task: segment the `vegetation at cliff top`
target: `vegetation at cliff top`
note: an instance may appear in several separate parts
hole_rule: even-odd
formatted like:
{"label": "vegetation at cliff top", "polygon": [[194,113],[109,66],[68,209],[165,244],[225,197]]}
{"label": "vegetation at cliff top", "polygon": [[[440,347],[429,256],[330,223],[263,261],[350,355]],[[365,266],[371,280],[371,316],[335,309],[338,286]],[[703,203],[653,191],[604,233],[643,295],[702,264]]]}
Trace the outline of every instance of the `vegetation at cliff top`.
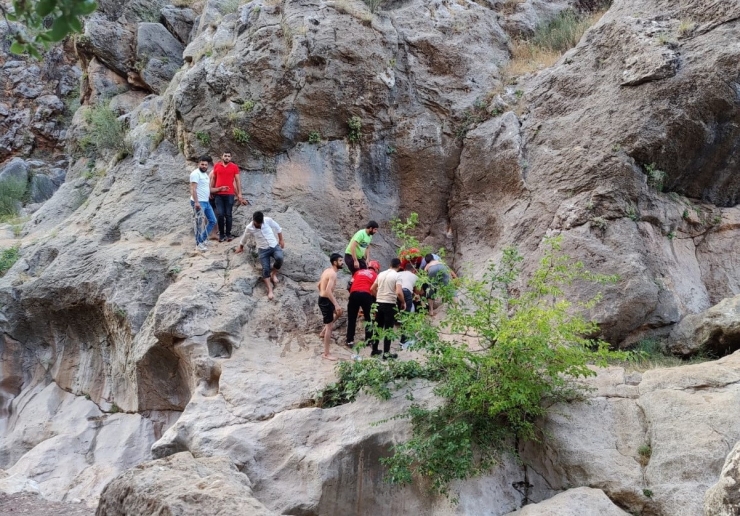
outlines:
{"label": "vegetation at cliff top", "polygon": [[68,34],[81,32],[83,27],[82,18],[93,13],[98,7],[94,0],[13,0],[9,10],[0,2],[0,12],[9,22],[17,22],[24,26],[25,30],[13,30],[11,25],[13,40],[10,51],[15,54],[22,54],[27,53],[39,59],[43,50],[49,47],[52,43],[62,41]]}
{"label": "vegetation at cliff top", "polygon": [[537,440],[542,436],[536,422],[546,414],[549,404],[578,398],[585,388],[574,379],[595,375],[591,364],[605,366],[611,360],[627,360],[630,353],[610,351],[606,342],[588,337],[597,333],[597,325],[582,316],[583,310],[594,306],[598,299],[576,304],[567,300],[564,288],[580,281],[604,283],[616,281],[616,277],[593,274],[562,252],[558,238],[545,241],[546,249],[537,269],[527,281],[520,278],[521,256],[514,248],[506,249],[499,263],[489,265],[479,280],[467,278],[454,281],[448,286],[439,286],[439,295],[447,304],[446,312],[436,324],[430,324],[424,308],[414,313],[402,312],[400,329],[383,331],[376,328],[379,337],[407,335],[414,340],[409,349],[418,357],[403,361],[369,359],[338,364],[338,381],[320,393],[320,405],[331,406],[353,400],[357,394],[364,391],[385,400],[414,377],[431,380],[437,400],[432,406],[416,401],[398,417],[411,420],[412,434],[410,438],[393,446],[393,456],[381,460],[387,467],[387,479],[394,483],[406,484],[419,479],[426,479],[433,490],[447,495],[449,482],[482,474],[498,464],[504,452],[516,453],[516,441]]}

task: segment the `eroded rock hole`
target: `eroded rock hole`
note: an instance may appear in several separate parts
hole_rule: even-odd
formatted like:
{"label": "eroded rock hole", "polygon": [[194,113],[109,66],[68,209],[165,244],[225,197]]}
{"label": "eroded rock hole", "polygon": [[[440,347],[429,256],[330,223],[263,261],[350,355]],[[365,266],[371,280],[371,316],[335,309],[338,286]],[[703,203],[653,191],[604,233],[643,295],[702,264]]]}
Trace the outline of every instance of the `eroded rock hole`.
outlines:
{"label": "eroded rock hole", "polygon": [[210,357],[217,358],[227,359],[231,358],[233,347],[230,341],[226,337],[220,336],[210,336],[207,341],[208,352]]}
{"label": "eroded rock hole", "polygon": [[155,346],[148,351],[144,357],[137,365],[139,404],[139,410],[175,410],[182,411],[190,400],[191,394],[187,364],[173,350],[159,346]]}

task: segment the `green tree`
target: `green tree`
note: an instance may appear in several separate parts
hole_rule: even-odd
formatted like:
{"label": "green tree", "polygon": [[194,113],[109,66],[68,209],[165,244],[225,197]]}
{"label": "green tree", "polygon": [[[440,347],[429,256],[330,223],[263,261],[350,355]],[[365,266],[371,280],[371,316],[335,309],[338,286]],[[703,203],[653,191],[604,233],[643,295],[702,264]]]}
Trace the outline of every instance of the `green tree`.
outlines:
{"label": "green tree", "polygon": [[[81,32],[83,27],[82,18],[87,15],[92,14],[97,8],[97,3],[93,0],[13,0],[10,10],[0,3],[0,9],[13,36],[13,42],[10,49],[11,53],[20,54],[27,53],[37,58],[41,58],[41,52],[51,44],[60,41],[70,34]],[[17,30],[8,22],[17,22],[26,27],[24,31]]]}
{"label": "green tree", "polygon": [[414,313],[400,312],[401,328],[392,332],[396,336],[404,334],[414,339],[411,349],[419,352],[420,358],[407,360],[402,368],[393,360],[383,361],[370,359],[342,364],[338,367],[338,381],[323,391],[325,405],[352,400],[362,390],[386,399],[391,391],[414,377],[435,381],[434,392],[440,402],[429,406],[415,403],[399,417],[411,419],[412,438],[393,446],[393,456],[382,460],[388,468],[387,479],[394,483],[408,484],[416,477],[427,478],[435,491],[446,493],[450,481],[478,475],[496,465],[505,451],[516,453],[516,442],[540,439],[537,423],[545,413],[549,404],[579,397],[583,388],[575,379],[595,375],[590,365],[606,365],[609,359],[627,359],[627,353],[610,351],[606,342],[590,337],[598,333],[598,326],[583,316],[599,299],[577,304],[567,300],[564,288],[581,281],[614,282],[616,277],[592,274],[561,251],[560,239],[550,239],[545,242],[546,251],[536,271],[526,281],[520,278],[521,256],[514,248],[505,249],[500,263],[488,266],[480,279],[463,279],[439,288],[439,295],[448,303],[446,314],[436,324],[431,324],[424,309]]}

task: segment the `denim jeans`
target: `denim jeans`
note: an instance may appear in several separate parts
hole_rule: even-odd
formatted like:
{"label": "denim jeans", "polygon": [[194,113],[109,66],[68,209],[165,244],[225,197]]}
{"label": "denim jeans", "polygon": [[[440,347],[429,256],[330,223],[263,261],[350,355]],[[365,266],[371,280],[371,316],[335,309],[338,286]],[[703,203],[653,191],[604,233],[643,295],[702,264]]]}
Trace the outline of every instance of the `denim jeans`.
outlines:
{"label": "denim jeans", "polygon": [[[282,248],[277,244],[274,248],[259,248],[259,257],[262,267],[262,277],[266,279],[270,277],[271,269],[273,267],[277,270],[279,270],[283,263],[284,257]],[[270,258],[274,258],[274,263],[271,268]]]}
{"label": "denim jeans", "polygon": [[[200,244],[207,241],[210,232],[216,224],[216,218],[209,202],[205,201],[201,201],[199,204],[204,217],[207,222],[205,227],[196,227],[195,233],[196,245]],[[194,210],[195,203],[191,199],[191,206]]]}
{"label": "denim jeans", "polygon": [[232,218],[235,195],[223,195],[217,194],[214,196],[215,204],[215,208],[219,231],[219,236],[223,238],[231,235],[232,225]]}

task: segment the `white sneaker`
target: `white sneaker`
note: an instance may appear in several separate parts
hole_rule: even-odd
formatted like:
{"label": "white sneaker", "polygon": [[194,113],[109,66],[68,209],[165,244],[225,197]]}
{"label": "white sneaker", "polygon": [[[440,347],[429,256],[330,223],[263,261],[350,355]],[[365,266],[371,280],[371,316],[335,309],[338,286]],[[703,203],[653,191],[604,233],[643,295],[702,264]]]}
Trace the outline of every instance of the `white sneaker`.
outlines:
{"label": "white sneaker", "polygon": [[199,251],[203,252],[208,251],[208,247],[203,243],[196,245],[196,250]]}

